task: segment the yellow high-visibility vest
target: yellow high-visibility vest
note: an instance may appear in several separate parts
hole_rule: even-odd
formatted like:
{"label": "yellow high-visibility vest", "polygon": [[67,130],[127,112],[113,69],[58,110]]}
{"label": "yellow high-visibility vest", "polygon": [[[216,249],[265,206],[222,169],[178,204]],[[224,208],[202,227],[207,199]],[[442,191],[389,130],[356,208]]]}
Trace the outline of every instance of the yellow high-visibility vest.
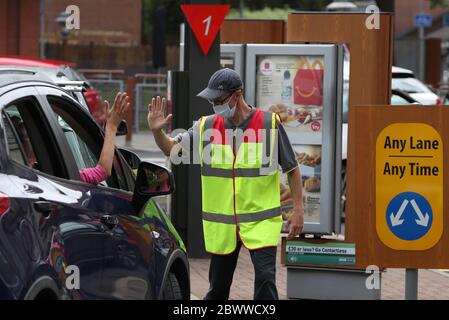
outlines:
{"label": "yellow high-visibility vest", "polygon": [[[200,131],[200,151],[202,186],[202,214],[204,237],[207,252],[217,254],[228,254],[234,251],[239,237],[246,248],[255,249],[266,247],[277,246],[282,225],[282,219],[280,207],[280,176],[277,163],[277,152],[276,115],[273,113],[256,110],[243,134],[243,138],[234,137],[236,131],[226,130],[223,118],[217,115],[213,115],[201,118]],[[236,141],[240,141],[240,146],[236,146]]]}

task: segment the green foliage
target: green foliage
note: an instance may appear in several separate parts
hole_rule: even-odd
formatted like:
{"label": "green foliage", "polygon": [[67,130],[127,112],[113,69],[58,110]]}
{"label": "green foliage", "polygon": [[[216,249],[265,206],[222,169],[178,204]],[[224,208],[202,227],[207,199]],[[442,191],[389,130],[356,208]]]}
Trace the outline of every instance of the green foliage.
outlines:
{"label": "green foliage", "polygon": [[[288,11],[317,11],[322,10],[333,0],[299,0],[295,1],[289,0],[244,0],[244,18],[267,19],[287,19]],[[142,37],[143,43],[147,43],[152,31],[154,10],[159,6],[163,6],[167,11],[167,33],[170,35],[176,35],[179,31],[179,26],[184,20],[180,5],[187,2],[184,0],[142,0]],[[230,4],[232,9],[226,18],[239,18],[240,14],[239,10],[240,0],[223,0],[223,3]]]}
{"label": "green foliage", "polygon": [[159,6],[165,7],[167,14],[167,34],[179,34],[179,26],[184,20],[180,5],[185,3],[187,1],[173,0],[142,0],[142,35],[143,39],[148,39],[152,32],[153,18],[155,9]]}
{"label": "green foliage", "polygon": [[[294,10],[313,11],[323,10],[327,4],[331,3],[333,0],[299,0],[295,1],[289,0],[244,0],[244,7],[252,11],[258,11],[268,7],[269,8],[284,8],[289,7]],[[232,8],[238,10],[239,6],[240,0],[224,0],[223,2],[231,5]]]}
{"label": "green foliage", "polygon": [[154,1],[152,0],[142,0],[142,42],[143,44],[147,44],[150,32],[151,32],[152,28],[152,19],[151,14],[153,11],[152,5]]}
{"label": "green foliage", "polygon": [[[288,7],[284,8],[274,8],[266,7],[259,10],[250,11],[249,9],[245,8],[243,11],[244,18],[257,19],[278,19],[287,20],[288,14],[292,9]],[[240,18],[240,11],[234,8],[230,10],[226,18]]]}
{"label": "green foliage", "polygon": [[433,9],[437,7],[444,7],[444,8],[448,6],[448,0],[429,0],[431,5],[432,10]]}

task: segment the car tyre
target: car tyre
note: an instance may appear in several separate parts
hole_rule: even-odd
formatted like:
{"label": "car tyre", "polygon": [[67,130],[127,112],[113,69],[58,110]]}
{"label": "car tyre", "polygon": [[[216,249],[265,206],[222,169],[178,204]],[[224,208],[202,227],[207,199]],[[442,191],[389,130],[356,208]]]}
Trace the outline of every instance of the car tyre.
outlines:
{"label": "car tyre", "polygon": [[183,298],[181,288],[179,284],[179,282],[175,275],[175,274],[170,272],[168,275],[164,285],[162,299],[165,300],[182,300]]}

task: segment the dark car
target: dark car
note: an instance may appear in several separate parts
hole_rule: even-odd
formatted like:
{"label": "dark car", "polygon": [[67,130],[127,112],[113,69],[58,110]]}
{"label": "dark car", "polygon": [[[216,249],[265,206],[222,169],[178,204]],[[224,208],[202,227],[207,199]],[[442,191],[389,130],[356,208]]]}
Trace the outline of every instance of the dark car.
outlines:
{"label": "dark car", "polygon": [[106,120],[106,110],[103,104],[101,95],[88,81],[84,76],[77,72],[74,68],[76,64],[65,61],[47,59],[43,59],[32,57],[8,56],[0,56],[0,66],[14,66],[27,67],[41,69],[51,69],[56,70],[61,69],[65,69],[65,73],[68,78],[73,81],[82,81],[86,83],[86,89],[83,93],[90,111],[96,122],[101,126],[103,126]]}
{"label": "dark car", "polygon": [[[136,155],[126,150],[116,150],[112,173],[108,180],[97,186],[80,182],[79,169],[95,166],[103,143],[103,132],[90,115],[71,95],[43,75],[26,70],[0,68],[0,299],[190,299],[189,265],[184,244],[165,213],[151,197],[172,193],[174,188],[173,176],[167,169],[148,162],[141,162]],[[132,172],[137,168],[137,178]]]}

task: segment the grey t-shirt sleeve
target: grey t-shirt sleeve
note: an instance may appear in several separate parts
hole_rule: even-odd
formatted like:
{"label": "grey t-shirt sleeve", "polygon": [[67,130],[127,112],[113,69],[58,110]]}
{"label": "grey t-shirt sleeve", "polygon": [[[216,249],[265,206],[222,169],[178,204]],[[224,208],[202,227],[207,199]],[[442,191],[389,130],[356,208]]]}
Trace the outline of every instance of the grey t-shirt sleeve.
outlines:
{"label": "grey t-shirt sleeve", "polygon": [[193,152],[194,137],[194,132],[196,133],[195,134],[199,134],[201,122],[200,121],[196,121],[191,128],[190,128],[186,131],[175,136],[174,138],[179,145],[185,150],[191,152]]}
{"label": "grey t-shirt sleeve", "polygon": [[283,173],[286,173],[298,167],[298,163],[294,151],[284,127],[279,121],[276,121],[276,125],[278,134],[277,133],[278,142],[277,140],[278,146],[278,161]]}

